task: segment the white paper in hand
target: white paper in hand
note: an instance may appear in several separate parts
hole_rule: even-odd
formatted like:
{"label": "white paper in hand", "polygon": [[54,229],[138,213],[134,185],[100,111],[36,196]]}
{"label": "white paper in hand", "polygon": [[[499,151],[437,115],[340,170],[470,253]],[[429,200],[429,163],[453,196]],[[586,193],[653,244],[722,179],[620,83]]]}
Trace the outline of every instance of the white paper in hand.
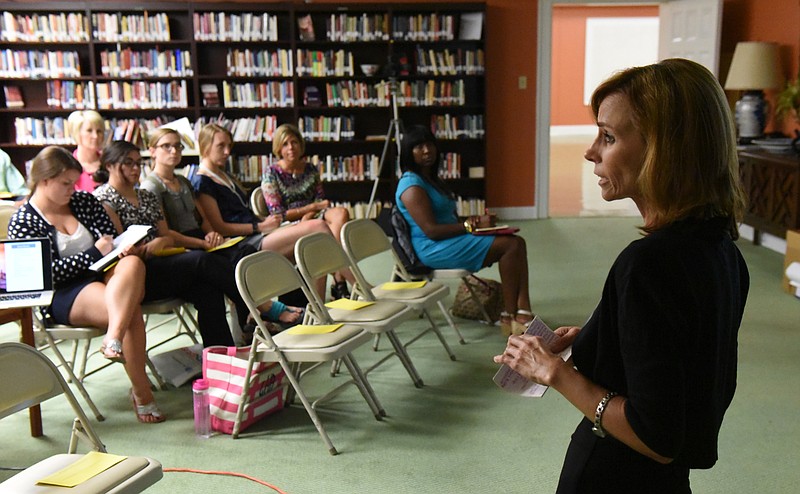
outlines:
{"label": "white paper in hand", "polygon": [[95,271],[101,271],[117,259],[124,249],[129,246],[137,243],[146,237],[149,233],[152,227],[148,225],[131,225],[121,234],[113,239],[113,250],[96,262],[89,266],[89,269]]}
{"label": "white paper in hand", "polygon": [[[541,397],[549,387],[529,380],[504,364],[493,377],[493,381],[501,388],[509,392],[515,393],[527,397]],[[550,344],[559,338],[537,315],[534,320],[530,322],[525,334],[541,337],[545,343]],[[571,354],[571,348],[567,348],[560,355],[562,359],[567,360]]]}

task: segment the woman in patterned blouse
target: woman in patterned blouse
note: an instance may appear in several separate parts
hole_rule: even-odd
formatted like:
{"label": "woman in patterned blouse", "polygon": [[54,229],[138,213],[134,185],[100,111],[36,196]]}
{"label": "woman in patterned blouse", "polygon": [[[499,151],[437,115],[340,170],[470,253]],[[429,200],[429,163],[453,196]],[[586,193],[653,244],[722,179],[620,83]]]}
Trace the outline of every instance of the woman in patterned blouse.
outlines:
{"label": "woman in patterned blouse", "polygon": [[[273,138],[273,153],[279,160],[276,164],[269,167],[263,178],[261,187],[267,207],[271,215],[280,215],[286,220],[293,222],[304,221],[317,218],[324,220],[335,238],[339,239],[342,227],[350,219],[348,210],[342,207],[331,207],[330,201],[325,198],[318,170],[305,160],[305,143],[301,133],[295,125],[283,124],[276,129]],[[355,283],[351,272],[336,273],[331,291],[334,299],[350,297],[346,280]]]}
{"label": "woman in patterned blouse", "polygon": [[240,326],[244,325],[248,311],[238,291],[230,264],[225,258],[202,250],[192,250],[172,255],[158,255],[176,245],[156,196],[147,190],[136,188],[141,170],[141,158],[138,148],[127,141],[115,141],[105,148],[101,157],[101,167],[94,179],[102,183],[93,193],[102,203],[118,232],[136,224],[150,225],[155,229],[142,247],[147,268],[144,301],[150,301],[168,298],[180,298],[194,304],[198,312],[198,323],[204,346],[221,345],[231,347],[234,343],[227,320],[224,296],[228,297],[235,305]]}
{"label": "woman in patterned blouse", "polygon": [[83,171],[79,162],[65,149],[53,145],[43,149],[34,159],[29,175],[31,198],[12,217],[9,224],[9,237],[15,238],[48,237],[51,242],[55,293],[52,304],[46,312],[56,323],[105,327],[107,332],[103,342],[102,353],[106,358],[123,363],[132,385],[131,395],[139,422],[148,423],[163,422],[165,417],[156,406],[145,371],[145,329],[140,305],[144,293],[145,267],[134,247],[125,251],[114,268],[105,273],[92,272],[87,268],[112,250],[112,237],[117,234],[114,226],[98,201],[88,193],[75,190],[75,184]]}

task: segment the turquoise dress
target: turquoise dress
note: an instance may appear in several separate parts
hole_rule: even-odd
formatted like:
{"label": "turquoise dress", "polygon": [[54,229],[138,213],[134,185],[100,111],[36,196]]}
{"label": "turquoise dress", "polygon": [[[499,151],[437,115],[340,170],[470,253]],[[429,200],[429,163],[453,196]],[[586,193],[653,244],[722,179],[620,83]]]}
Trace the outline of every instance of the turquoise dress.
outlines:
{"label": "turquoise dress", "polygon": [[434,240],[427,237],[413,219],[400,198],[404,191],[413,186],[422,187],[429,197],[437,224],[455,224],[459,222],[456,212],[455,202],[448,196],[439,191],[416,174],[412,172],[405,172],[399,181],[395,197],[395,202],[410,228],[412,244],[417,255],[426,266],[436,269],[466,269],[472,271],[477,271],[481,269],[489,249],[495,237],[491,236],[476,236],[467,233],[446,239]]}

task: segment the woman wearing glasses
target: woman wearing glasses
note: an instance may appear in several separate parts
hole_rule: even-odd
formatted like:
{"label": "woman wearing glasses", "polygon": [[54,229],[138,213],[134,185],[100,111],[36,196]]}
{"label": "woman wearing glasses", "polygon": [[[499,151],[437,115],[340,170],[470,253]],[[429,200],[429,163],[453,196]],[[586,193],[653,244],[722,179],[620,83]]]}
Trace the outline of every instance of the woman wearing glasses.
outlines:
{"label": "woman wearing glasses", "polygon": [[171,231],[165,219],[157,197],[149,191],[137,187],[141,169],[141,156],[135,145],[125,141],[115,141],[105,148],[101,157],[101,167],[95,175],[95,179],[103,184],[93,192],[104,206],[118,233],[135,224],[153,226],[153,231],[139,249],[146,263],[145,302],[177,297],[194,304],[198,314],[198,323],[204,346],[221,345],[231,347],[234,343],[226,318],[225,295],[235,303],[239,324],[243,326],[247,313],[247,309],[236,287],[229,261],[222,257],[199,249],[173,255],[163,256],[165,250],[179,245],[175,233]]}
{"label": "woman wearing glasses", "polygon": [[[224,240],[223,235],[213,230],[202,208],[196,199],[194,189],[187,178],[175,172],[176,168],[181,163],[183,146],[177,131],[163,127],[154,130],[149,138],[153,170],[142,182],[141,188],[150,192],[158,199],[169,228],[168,233],[178,246],[193,249],[207,250],[221,244]],[[279,302],[272,304],[268,302],[261,307],[266,320],[287,324],[297,323],[302,310]],[[233,266],[243,257],[255,251],[253,246],[241,242],[236,245],[216,252],[226,258],[232,265],[230,272],[232,278],[234,271]],[[243,329],[246,333],[250,325]]]}
{"label": "woman wearing glasses", "polygon": [[52,303],[45,311],[48,318],[56,323],[107,328],[101,350],[104,357],[123,364],[132,385],[131,396],[138,420],[143,423],[163,422],[165,418],[155,403],[145,371],[145,330],[140,304],[143,296],[145,281],[145,265],[133,249],[126,250],[114,268],[104,273],[99,273],[89,270],[89,266],[113,250],[112,238],[117,233],[112,222],[99,202],[89,193],[75,190],[75,185],[83,171],[79,162],[65,149],[55,146],[45,147],[35,158],[28,176],[31,192],[28,201],[18,209],[9,221],[9,238],[46,237],[50,239],[53,263],[53,276],[56,289]]}

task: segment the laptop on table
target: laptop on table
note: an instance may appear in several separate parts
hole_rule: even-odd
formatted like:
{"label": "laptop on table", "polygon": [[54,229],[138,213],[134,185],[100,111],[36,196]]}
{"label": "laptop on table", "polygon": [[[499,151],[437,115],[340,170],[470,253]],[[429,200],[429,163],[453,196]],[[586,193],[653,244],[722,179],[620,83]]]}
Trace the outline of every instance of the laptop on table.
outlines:
{"label": "laptop on table", "polygon": [[6,239],[0,240],[0,309],[40,306],[46,306],[51,304],[53,295],[52,262],[51,255],[50,240],[46,238],[34,238],[30,239]]}

